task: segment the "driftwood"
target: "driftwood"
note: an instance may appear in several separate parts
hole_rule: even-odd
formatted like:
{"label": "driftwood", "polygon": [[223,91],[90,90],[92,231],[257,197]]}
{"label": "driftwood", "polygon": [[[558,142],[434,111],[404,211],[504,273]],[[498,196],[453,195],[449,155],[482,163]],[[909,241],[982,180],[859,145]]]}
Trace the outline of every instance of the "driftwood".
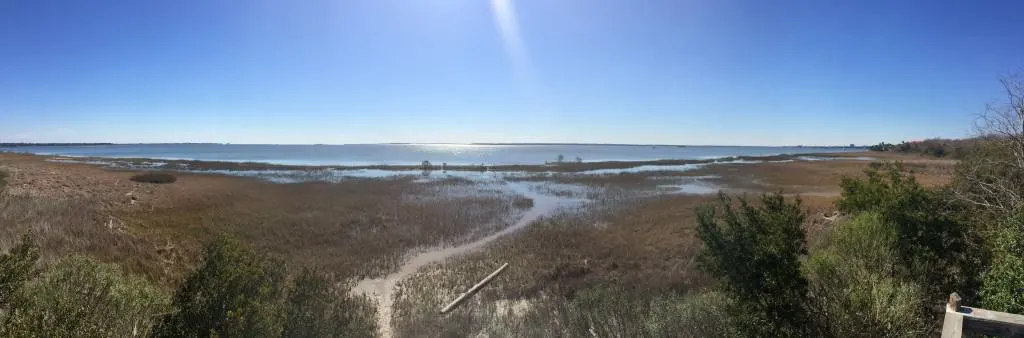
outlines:
{"label": "driftwood", "polygon": [[501,273],[507,268],[509,264],[505,263],[500,267],[468,290],[451,303],[444,307],[440,312],[442,314],[446,313],[452,310],[460,305],[460,304],[473,295],[489,282],[496,277]]}

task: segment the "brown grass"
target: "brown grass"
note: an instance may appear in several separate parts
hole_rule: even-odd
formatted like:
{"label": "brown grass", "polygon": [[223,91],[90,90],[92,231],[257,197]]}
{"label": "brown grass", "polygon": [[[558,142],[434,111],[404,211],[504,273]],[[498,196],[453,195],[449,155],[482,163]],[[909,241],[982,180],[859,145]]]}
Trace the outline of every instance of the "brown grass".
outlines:
{"label": "brown grass", "polygon": [[[537,222],[513,236],[500,239],[486,250],[459,258],[442,265],[431,266],[405,281],[396,300],[393,321],[398,336],[422,336],[426,332],[439,333],[450,327],[462,327],[460,334],[473,334],[479,328],[471,312],[504,311],[492,308],[495,302],[528,302],[545,294],[569,297],[581,290],[612,285],[626,288],[633,294],[686,293],[708,285],[708,277],[696,269],[695,260],[700,245],[694,234],[694,207],[712,199],[706,196],[671,196],[633,201],[610,212],[592,210],[583,214],[567,213]],[[469,306],[450,316],[437,316],[435,311],[499,265],[510,262],[510,268],[470,302]]]}
{"label": "brown grass", "polygon": [[53,199],[13,195],[0,192],[0,250],[6,251],[16,244],[20,235],[31,231],[40,246],[44,261],[51,261],[76,253],[87,253],[105,262],[116,262],[131,270],[148,272],[150,278],[157,280],[169,272],[157,244],[137,234],[119,219],[103,216],[89,201]]}
{"label": "brown grass", "polygon": [[[439,186],[412,184],[409,179],[391,180],[352,180],[336,184],[322,183],[280,184],[230,178],[232,182],[227,190],[205,195],[184,197],[171,207],[131,211],[124,216],[133,226],[169,238],[183,250],[185,257],[195,257],[199,242],[221,232],[232,234],[254,244],[258,249],[279,255],[300,265],[316,265],[345,276],[358,277],[378,276],[397,267],[405,253],[415,248],[460,242],[485,235],[505,226],[511,215],[527,203],[507,196],[493,193],[476,196],[430,196],[430,191]],[[189,259],[182,262],[183,268],[191,264]]]}

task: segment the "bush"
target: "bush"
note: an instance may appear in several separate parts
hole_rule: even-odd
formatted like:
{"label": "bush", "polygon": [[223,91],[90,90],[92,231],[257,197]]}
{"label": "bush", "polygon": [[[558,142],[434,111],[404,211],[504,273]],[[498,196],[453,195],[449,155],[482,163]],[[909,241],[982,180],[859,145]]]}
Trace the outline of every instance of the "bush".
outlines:
{"label": "bush", "polygon": [[376,330],[376,313],[372,303],[364,297],[352,297],[344,286],[348,286],[309,269],[305,269],[296,278],[285,302],[287,321],[283,330],[283,337],[329,337],[334,336],[357,337],[374,337]]}
{"label": "bush", "polygon": [[201,266],[186,279],[172,299],[178,312],[164,316],[154,333],[159,337],[198,337],[215,336],[262,337],[277,336],[281,334],[285,319],[282,304],[286,274],[282,263],[257,254],[235,240],[221,237],[205,247]]}
{"label": "bush", "polygon": [[21,242],[13,248],[6,254],[0,257],[0,306],[7,306],[12,298],[31,277],[34,271],[34,267],[40,255],[39,248],[34,241],[30,233],[22,235]]}
{"label": "bush", "polygon": [[236,240],[220,236],[205,247],[201,266],[189,276],[177,291],[173,299],[177,312],[165,315],[154,330],[154,337],[197,337],[220,336],[257,337],[317,337],[326,336],[369,337],[375,334],[375,313],[372,304],[366,298],[350,296],[343,284],[307,269],[297,276],[292,287],[288,287],[286,268],[280,260],[258,254]]}
{"label": "bush", "polygon": [[82,256],[74,256],[62,260],[39,277],[26,284],[12,301],[8,316],[4,320],[3,335],[9,337],[33,337],[41,335],[59,337],[81,336],[85,337],[146,336],[157,316],[169,310],[169,299],[162,291],[144,279],[127,275],[114,265],[101,264]]}
{"label": "bush", "polygon": [[993,258],[991,266],[982,276],[982,284],[979,292],[982,302],[982,306],[988,309],[1005,312],[1024,314],[1024,220],[1021,215],[1001,222],[998,232],[993,235]]}
{"label": "bush", "polygon": [[750,205],[744,198],[740,198],[738,208],[734,208],[732,200],[722,193],[718,206],[705,206],[698,209],[698,236],[705,244],[699,259],[702,268],[722,280],[727,291],[749,311],[752,318],[745,329],[751,335],[761,336],[796,335],[808,335],[810,326],[804,306],[807,292],[807,281],[801,274],[799,257],[807,253],[806,240],[801,226],[805,218],[799,198],[793,203],[787,203],[780,193],[762,196],[760,206]]}
{"label": "bush", "polygon": [[979,239],[960,218],[962,209],[945,190],[928,190],[917,183],[913,176],[903,175],[899,163],[873,164],[865,170],[866,180],[846,177],[841,180],[842,195],[836,202],[837,209],[846,213],[875,212],[884,226],[895,228],[895,248],[900,259],[900,275],[924,286],[930,294],[945,294],[959,290],[969,299],[976,283],[984,252],[975,246]]}
{"label": "bush", "polygon": [[1024,314],[1024,256],[1004,255],[996,255],[989,270],[982,276],[983,283],[979,292],[982,307],[991,310],[1020,314]]}
{"label": "bush", "polygon": [[163,184],[172,183],[176,182],[176,178],[174,175],[167,173],[144,173],[135,175],[130,178],[133,181],[143,183]]}
{"label": "bush", "polygon": [[926,334],[924,302],[928,297],[916,283],[893,277],[900,263],[896,250],[896,231],[883,223],[877,213],[864,213],[840,225],[826,238],[821,249],[813,253],[804,264],[804,271],[809,281],[815,317],[819,322],[818,327],[827,328],[830,336],[843,337],[857,336],[878,337],[921,336]]}
{"label": "bush", "polygon": [[7,179],[9,175],[6,171],[2,170],[0,170],[0,191],[4,190],[7,185]]}

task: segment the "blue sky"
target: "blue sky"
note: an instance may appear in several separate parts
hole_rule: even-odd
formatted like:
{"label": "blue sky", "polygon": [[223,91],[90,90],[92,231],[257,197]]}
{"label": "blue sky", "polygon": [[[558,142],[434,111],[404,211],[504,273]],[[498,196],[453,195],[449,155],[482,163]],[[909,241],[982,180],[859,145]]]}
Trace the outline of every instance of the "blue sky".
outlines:
{"label": "blue sky", "polygon": [[0,2],[0,141],[101,142],[357,143],[394,142],[559,142],[780,145],[857,144],[970,135],[973,116],[1000,98],[998,76],[1024,68],[1024,1],[952,1],[496,0],[369,0],[239,1],[217,0],[87,1],[11,0]]}

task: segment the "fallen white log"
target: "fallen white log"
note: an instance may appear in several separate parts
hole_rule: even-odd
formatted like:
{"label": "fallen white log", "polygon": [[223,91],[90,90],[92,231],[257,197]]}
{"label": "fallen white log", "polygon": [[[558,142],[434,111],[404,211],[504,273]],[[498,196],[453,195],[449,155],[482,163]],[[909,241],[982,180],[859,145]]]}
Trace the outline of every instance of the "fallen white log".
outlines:
{"label": "fallen white log", "polygon": [[459,296],[456,300],[444,307],[440,312],[442,314],[446,313],[450,311],[459,305],[478,291],[484,286],[501,273],[507,268],[509,264],[505,263],[500,267],[471,288],[467,291]]}

